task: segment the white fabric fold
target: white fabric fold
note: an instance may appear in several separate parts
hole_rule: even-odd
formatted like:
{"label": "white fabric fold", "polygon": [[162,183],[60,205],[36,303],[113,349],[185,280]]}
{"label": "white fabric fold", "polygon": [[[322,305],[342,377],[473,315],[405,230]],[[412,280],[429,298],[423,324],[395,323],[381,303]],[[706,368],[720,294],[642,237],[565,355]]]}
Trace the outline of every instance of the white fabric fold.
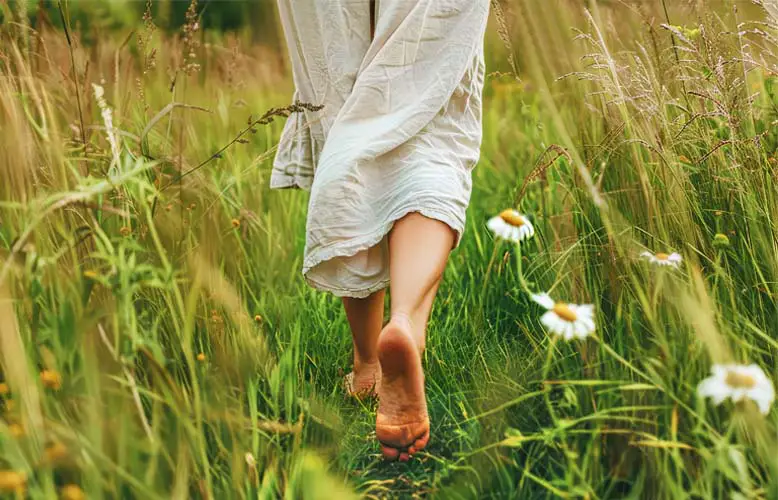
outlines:
{"label": "white fabric fold", "polygon": [[483,41],[490,0],[381,0],[378,4],[375,37],[370,41],[369,0],[278,0],[291,57],[297,100],[325,105],[321,111],[291,116],[286,125],[274,164],[270,187],[299,187],[311,190],[307,220],[306,246],[303,271],[310,285],[343,296],[363,297],[387,285],[389,276],[386,237],[394,222],[412,211],[447,223],[461,237],[471,190],[471,170],[478,159],[481,140],[481,96],[484,76]]}

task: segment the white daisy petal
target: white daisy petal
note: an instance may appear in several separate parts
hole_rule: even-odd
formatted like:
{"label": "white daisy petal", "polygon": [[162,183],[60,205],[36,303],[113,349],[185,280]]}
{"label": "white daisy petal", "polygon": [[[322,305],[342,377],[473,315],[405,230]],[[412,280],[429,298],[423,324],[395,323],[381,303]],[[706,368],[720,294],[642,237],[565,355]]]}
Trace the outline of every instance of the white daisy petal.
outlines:
{"label": "white daisy petal", "polygon": [[771,406],[774,401],[774,395],[764,393],[754,394],[752,398],[756,403],[759,409],[762,414],[767,414]]}
{"label": "white daisy petal", "polygon": [[553,329],[556,322],[556,316],[551,310],[541,316],[541,323],[549,330]]}
{"label": "white daisy petal", "polygon": [[564,329],[564,336],[566,340],[573,340],[575,337],[574,323],[569,322],[565,322]]}
{"label": "white daisy petal", "polygon": [[722,380],[717,377],[713,376],[702,381],[698,386],[698,394],[702,397],[711,397],[716,405],[720,404],[728,396],[728,392]]}
{"label": "white daisy petal", "polygon": [[538,304],[545,308],[549,310],[553,308],[555,303],[553,299],[548,295],[550,294],[543,292],[545,293],[531,295],[531,299]]}
{"label": "white daisy petal", "polygon": [[583,339],[587,336],[586,326],[584,325],[579,321],[578,322],[572,323],[573,329],[573,334],[575,337]]}
{"label": "white daisy petal", "polygon": [[717,364],[712,366],[712,372],[714,377],[723,379],[726,375],[729,370],[735,367],[735,365],[721,365]]}
{"label": "white daisy petal", "polygon": [[730,389],[730,398],[731,400],[736,402],[740,401],[745,397],[746,393],[746,391],[742,389]]}
{"label": "white daisy petal", "polygon": [[595,324],[593,318],[587,317],[583,317],[585,318],[579,318],[578,322],[585,327],[588,331],[588,333],[593,333],[595,329]]}
{"label": "white daisy petal", "polygon": [[583,305],[575,305],[575,309],[578,314],[580,315],[584,315],[590,317],[592,317],[594,313],[594,306],[591,304],[585,304]]}

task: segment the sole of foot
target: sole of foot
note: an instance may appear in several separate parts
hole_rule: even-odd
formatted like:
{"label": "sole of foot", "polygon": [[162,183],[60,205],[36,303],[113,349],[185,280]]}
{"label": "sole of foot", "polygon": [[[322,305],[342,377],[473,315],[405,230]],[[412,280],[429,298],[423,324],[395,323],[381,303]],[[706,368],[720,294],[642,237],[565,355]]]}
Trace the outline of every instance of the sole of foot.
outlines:
{"label": "sole of foot", "polygon": [[378,350],[382,373],[381,383],[378,392],[379,401],[376,423],[376,435],[381,444],[384,457],[389,460],[408,461],[414,453],[422,449],[427,445],[430,435],[430,427],[426,403],[424,385],[424,376],[419,349],[413,338],[410,327],[399,322],[390,321],[381,332],[378,343]]}

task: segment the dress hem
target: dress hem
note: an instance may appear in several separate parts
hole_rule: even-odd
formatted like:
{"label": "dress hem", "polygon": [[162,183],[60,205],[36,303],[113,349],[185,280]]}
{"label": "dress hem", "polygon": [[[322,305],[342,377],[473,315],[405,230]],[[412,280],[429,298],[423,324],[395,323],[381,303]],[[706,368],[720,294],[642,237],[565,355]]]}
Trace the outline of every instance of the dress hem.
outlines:
{"label": "dress hem", "polygon": [[303,266],[303,274],[307,283],[315,289],[331,293],[338,297],[365,298],[389,285],[389,279],[383,279],[364,288],[352,289],[344,288],[317,281],[309,276],[309,272],[321,263],[340,257],[351,257],[362,251],[368,250],[382,241],[391,230],[395,223],[407,215],[415,212],[431,219],[437,220],[446,224],[456,233],[454,248],[459,245],[464,229],[464,223],[444,212],[418,206],[412,206],[401,211],[387,223],[378,230],[368,235],[350,240],[341,245],[335,245],[321,248],[311,253],[305,260]]}

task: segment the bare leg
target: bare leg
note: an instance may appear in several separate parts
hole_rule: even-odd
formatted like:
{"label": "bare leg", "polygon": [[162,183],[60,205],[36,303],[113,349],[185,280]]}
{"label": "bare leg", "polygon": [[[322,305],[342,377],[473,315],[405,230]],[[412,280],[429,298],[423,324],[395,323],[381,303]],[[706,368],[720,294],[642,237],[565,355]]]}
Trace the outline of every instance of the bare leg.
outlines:
{"label": "bare leg", "polygon": [[383,322],[385,290],[381,290],[363,299],[343,297],[343,303],[352,333],[354,356],[354,371],[347,376],[347,391],[354,396],[362,396],[372,394],[380,381],[381,373],[377,345]]}
{"label": "bare leg", "polygon": [[413,453],[425,447],[429,439],[429,425],[424,388],[424,375],[420,359],[425,345],[425,330],[432,304],[454,240],[454,232],[444,223],[413,213],[396,222],[389,239],[391,294],[391,319],[381,332],[378,343],[378,354],[382,372],[376,426],[377,437],[381,443],[384,456],[389,459],[408,460]]}

